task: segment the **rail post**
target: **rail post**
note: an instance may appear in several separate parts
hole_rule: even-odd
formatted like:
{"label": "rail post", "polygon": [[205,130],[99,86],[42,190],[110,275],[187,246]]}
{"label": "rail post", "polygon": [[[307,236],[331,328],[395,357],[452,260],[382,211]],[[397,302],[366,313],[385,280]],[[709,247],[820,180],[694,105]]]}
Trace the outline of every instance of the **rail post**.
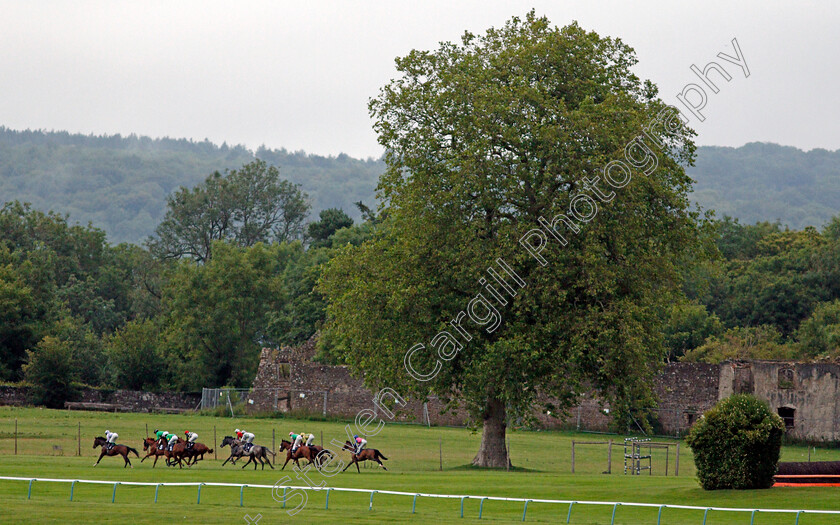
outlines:
{"label": "rail post", "polygon": [[567,524],[570,523],[570,520],[573,506],[575,502],[574,501],[570,503],[569,506],[567,517]]}
{"label": "rail post", "polygon": [[18,420],[16,417],[15,421],[14,442],[14,455],[17,455],[18,448],[17,444],[18,426]]}
{"label": "rail post", "polygon": [[571,473],[575,473],[575,442],[573,439],[571,442]]}
{"label": "rail post", "polygon": [[78,424],[77,433],[77,456],[81,456],[81,450],[80,431],[80,427],[81,425],[79,420]]}
{"label": "rail post", "polygon": [[667,506],[666,505],[662,505],[659,509],[657,521],[657,525],[660,525],[661,523],[661,517],[663,509]]}
{"label": "rail post", "polygon": [[463,496],[461,499],[461,508],[460,517],[463,518],[464,516],[464,503],[468,496]]}
{"label": "rail post", "polygon": [[284,487],[283,490],[283,499],[282,508],[285,509],[286,503],[286,497],[287,487]]}
{"label": "rail post", "polygon": [[369,507],[369,511],[373,510],[372,509],[373,497],[376,492],[379,492],[377,491],[371,491],[370,498]]}
{"label": "rail post", "polygon": [[216,428],[215,424],[214,426],[214,460],[217,460],[217,451],[216,453],[217,447]]}
{"label": "rail post", "polygon": [[524,505],[524,509],[522,519],[523,523],[524,522],[526,518],[527,509],[528,507],[528,503],[532,500],[526,500]]}
{"label": "rail post", "polygon": [[155,490],[155,494],[154,503],[157,503],[158,499],[159,489],[162,484],[163,483],[158,483]]}
{"label": "rail post", "polygon": [[801,510],[797,512],[796,517],[795,525],[799,525],[799,522],[800,514],[804,513]]}
{"label": "rail post", "polygon": [[112,496],[112,503],[114,503],[117,489],[117,487],[119,484],[118,482],[114,483],[114,484]]}
{"label": "rail post", "polygon": [[72,502],[73,501],[74,491],[74,487],[76,483],[75,479],[72,483],[71,481],[70,501]]}
{"label": "rail post", "polygon": [[757,511],[757,509],[756,509],[752,511],[751,516],[750,525],[754,525],[754,518]]}
{"label": "rail post", "polygon": [[31,499],[32,486],[34,481],[34,479],[30,479],[28,493],[27,499]]}
{"label": "rail post", "polygon": [[612,513],[611,524],[612,525],[614,525],[615,521],[615,516],[617,508],[620,504],[621,503],[616,503],[614,506]]}
{"label": "rail post", "polygon": [[679,454],[680,444],[678,443],[676,444],[675,465],[675,471],[674,475],[677,476],[679,475]]}
{"label": "rail post", "polygon": [[242,485],[240,492],[240,507],[242,507],[243,506],[244,492],[245,487],[247,487],[247,485]]}
{"label": "rail post", "polygon": [[197,498],[197,504],[200,504],[201,490],[203,483],[199,483],[198,487]]}
{"label": "rail post", "polygon": [[607,465],[607,469],[606,473],[611,474],[612,451],[613,441],[611,438],[608,443],[608,452]]}
{"label": "rail post", "polygon": [[332,489],[328,487],[326,493],[326,497],[325,510],[328,510],[330,492]]}
{"label": "rail post", "polygon": [[275,436],[275,430],[276,429],[272,428],[272,451],[273,453],[276,449]]}
{"label": "rail post", "polygon": [[415,494],[413,499],[412,510],[412,514],[414,514],[416,509],[416,502],[419,495],[420,494]]}
{"label": "rail post", "polygon": [[710,508],[706,508],[703,518],[703,525],[706,525],[707,517],[708,514],[711,509]]}

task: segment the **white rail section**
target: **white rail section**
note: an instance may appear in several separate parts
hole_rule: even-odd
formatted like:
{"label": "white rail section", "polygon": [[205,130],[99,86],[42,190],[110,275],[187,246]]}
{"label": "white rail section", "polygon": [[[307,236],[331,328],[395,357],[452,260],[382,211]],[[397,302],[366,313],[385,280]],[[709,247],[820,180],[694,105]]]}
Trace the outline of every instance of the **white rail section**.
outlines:
{"label": "white rail section", "polygon": [[[477,518],[481,519],[484,501],[499,501],[525,503],[521,521],[525,521],[529,503],[539,503],[568,505],[568,510],[566,523],[570,522],[574,505],[613,506],[611,524],[615,523],[615,517],[618,507],[635,507],[658,508],[657,525],[661,525],[662,512],[665,508],[703,511],[703,525],[705,525],[709,511],[751,513],[750,525],[753,525],[756,513],[795,514],[795,525],[798,525],[802,514],[817,514],[840,515],[840,510],[780,509],[764,509],[694,506],[648,503],[534,499],[465,495],[451,495],[351,488],[245,484],[209,482],[143,482],[15,477],[0,476],[0,480],[29,482],[27,499],[31,497],[34,482],[70,483],[70,501],[72,501],[75,484],[79,483],[109,485],[113,485],[112,504],[115,500],[118,486],[145,486],[156,487],[154,500],[156,504],[160,487],[197,487],[197,505],[201,500],[201,490],[202,486],[240,488],[240,506],[244,505],[244,488],[271,489],[273,498],[285,508],[287,490],[326,492],[325,510],[329,508],[329,492],[354,492],[370,494],[369,511],[372,510],[374,494],[378,494],[413,497],[412,514],[416,511],[417,498],[461,499],[461,517],[464,517],[464,503],[467,499],[480,500],[479,514]],[[280,488],[284,492],[278,498]]]}

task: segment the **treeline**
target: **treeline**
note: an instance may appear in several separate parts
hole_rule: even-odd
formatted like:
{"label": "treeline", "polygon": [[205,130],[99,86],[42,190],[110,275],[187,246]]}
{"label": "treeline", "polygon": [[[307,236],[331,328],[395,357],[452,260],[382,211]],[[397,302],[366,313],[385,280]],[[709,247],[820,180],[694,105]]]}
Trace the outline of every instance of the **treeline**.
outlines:
{"label": "treeline", "polygon": [[[206,386],[249,386],[255,374],[260,347],[303,342],[324,325],[326,305],[316,286],[326,263],[348,245],[359,245],[390,224],[360,201],[354,209],[361,218],[357,223],[343,209],[329,208],[313,217],[304,188],[283,179],[278,168],[259,159],[224,174],[214,172],[192,188],[182,188],[169,195],[164,214],[145,245],[109,243],[103,229],[69,223],[65,216],[13,200],[0,208],[0,380],[32,384],[36,401],[59,406],[80,385],[150,390],[194,390]],[[726,216],[712,224],[708,259],[682,262],[685,299],[663,312],[668,359],[717,362],[726,359],[827,359],[840,357],[840,218],[834,218],[822,229],[791,230],[774,221],[745,225]],[[340,361],[330,345],[330,332],[321,338],[321,360]]]}
{"label": "treeline", "polygon": [[[0,380],[31,384],[35,401],[58,407],[81,385],[150,390],[193,390],[212,385],[249,386],[253,379],[261,346],[302,343],[316,331],[324,319],[324,302],[314,289],[320,267],[341,246],[360,243],[374,232],[376,221],[365,205],[358,203],[367,220],[358,225],[343,211],[336,209],[323,210],[317,219],[305,224],[309,209],[301,187],[280,179],[278,169],[257,160],[223,176],[216,173],[192,189],[182,189],[168,199],[167,211],[148,246],[108,243],[104,231],[91,226],[70,225],[62,214],[45,213],[13,200],[0,210]],[[200,238],[206,251],[194,252],[182,249]]]}
{"label": "treeline", "polygon": [[693,264],[685,268],[685,289],[687,302],[674,306],[669,313],[666,336],[671,358],[693,361],[718,362],[728,359],[783,359],[816,360],[840,358],[840,218],[835,217],[820,231],[812,227],[796,230],[782,227],[780,223],[761,222],[750,226],[726,217],[716,223],[715,242],[719,252],[718,258]]}
{"label": "treeline", "polygon": [[286,180],[299,185],[310,197],[313,213],[333,207],[344,208],[355,219],[360,214],[351,206],[355,201],[374,202],[373,194],[379,174],[385,169],[380,161],[354,159],[346,155],[327,157],[261,147],[255,153],[241,146],[216,145],[208,141],[197,142],[183,139],[154,139],[134,135],[89,136],[64,132],[18,131],[0,127],[0,197],[4,201],[16,200],[31,203],[34,208],[68,215],[73,222],[92,225],[107,232],[111,243],[129,242],[139,245],[152,233],[165,214],[167,197],[181,186],[192,187],[201,182],[209,173],[238,168],[258,158],[278,167]]}

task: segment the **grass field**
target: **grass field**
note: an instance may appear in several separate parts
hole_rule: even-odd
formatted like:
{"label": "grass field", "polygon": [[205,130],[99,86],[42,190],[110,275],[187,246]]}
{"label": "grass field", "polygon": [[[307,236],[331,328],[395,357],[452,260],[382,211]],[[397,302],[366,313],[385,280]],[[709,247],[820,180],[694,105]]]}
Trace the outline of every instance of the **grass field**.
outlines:
{"label": "grass field", "polygon": [[[610,476],[602,473],[606,468],[606,446],[576,447],[576,474],[570,474],[570,440],[597,441],[612,439],[620,443],[623,437],[563,432],[511,432],[510,437],[511,457],[516,468],[510,472],[476,470],[467,466],[477,450],[480,436],[464,429],[387,424],[380,434],[370,439],[369,447],[378,448],[388,457],[388,472],[371,468],[343,472],[329,478],[317,473],[308,476],[313,484],[325,482],[327,486],[431,493],[573,500],[643,502],[677,505],[804,509],[840,509],[840,488],[778,488],[760,491],[702,491],[696,482],[690,449],[681,446],[680,477],[673,477],[673,453],[669,458],[669,477],[664,477],[665,451],[654,451],[653,475],[623,476],[623,448],[614,446]],[[325,492],[310,492],[306,508],[290,517],[265,489],[245,489],[245,507],[239,507],[239,488],[203,487],[199,505],[195,487],[162,487],[157,505],[153,503],[155,487],[119,486],[115,503],[111,503],[113,486],[76,484],[73,503],[69,501],[70,484],[35,483],[31,499],[27,499],[28,482],[0,480],[0,523],[160,523],[164,520],[187,520],[191,523],[248,523],[243,517],[261,515],[260,523],[359,523],[402,522],[424,523],[454,520],[463,523],[522,521],[523,503],[485,501],[482,520],[478,521],[479,500],[466,500],[464,519],[460,519],[460,500],[418,499],[416,515],[411,513],[412,497],[376,494],[372,511],[368,511],[369,494],[332,492],[325,511]],[[274,429],[277,442],[291,430],[324,434],[324,440],[344,439],[344,423],[274,419],[222,418],[193,415],[117,414],[0,407],[0,476],[155,482],[220,482],[273,485],[288,475],[292,486],[308,484],[289,470],[256,470],[221,465],[225,452],[188,470],[169,469],[133,459],[134,469],[124,469],[120,458],[104,458],[98,467],[91,468],[96,456],[91,440],[107,428],[120,433],[119,441],[141,449],[146,426],[181,433],[188,428],[200,434],[199,440],[212,446],[214,425],[218,441],[238,427],[255,432],[259,444],[270,445]],[[530,503],[527,514],[527,522],[565,523],[568,506]],[[570,519],[573,524],[610,524],[612,507],[576,506]],[[658,509],[617,508],[616,524],[656,524]],[[664,509],[661,524],[701,525],[703,511]],[[710,512],[707,525],[750,524],[750,514]],[[795,515],[758,514],[753,525],[794,524]],[[840,524],[840,516],[803,515],[799,525]],[[808,460],[808,450],[804,447],[784,447],[782,460]],[[840,460],[840,450],[817,449],[814,460]],[[18,424],[18,456],[14,455],[14,422]],[[81,457],[77,457],[79,428],[81,428]],[[443,452],[443,471],[439,470],[441,443]]]}

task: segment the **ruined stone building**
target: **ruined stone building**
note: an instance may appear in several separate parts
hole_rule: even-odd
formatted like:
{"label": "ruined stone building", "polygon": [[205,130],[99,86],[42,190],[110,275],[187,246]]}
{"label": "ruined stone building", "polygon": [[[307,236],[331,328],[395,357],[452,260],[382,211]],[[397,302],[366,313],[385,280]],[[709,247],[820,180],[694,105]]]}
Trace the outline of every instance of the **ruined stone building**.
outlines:
{"label": "ruined stone building", "polygon": [[[669,363],[656,380],[655,389],[659,397],[658,416],[658,431],[672,435],[683,435],[702,413],[712,407],[717,401],[734,393],[750,393],[767,402],[772,410],[782,417],[792,437],[817,441],[840,441],[840,365],[831,363],[755,362],[726,362],[721,364],[683,363]],[[364,409],[377,409],[373,401],[375,393],[364,387],[361,378],[353,377],[347,367],[327,365],[311,362],[316,350],[314,337],[297,348],[263,349],[259,367],[250,396],[252,410],[315,414],[351,418]],[[571,410],[565,420],[543,412],[533,414],[542,428],[575,428],[583,430],[607,430],[610,419],[608,406],[602,406],[595,398],[583,397],[579,405]],[[440,414],[445,405],[433,398],[425,401],[407,399],[407,403],[397,419],[427,424],[464,426],[469,422],[467,413],[462,410]],[[392,385],[398,393],[400,385]]]}

